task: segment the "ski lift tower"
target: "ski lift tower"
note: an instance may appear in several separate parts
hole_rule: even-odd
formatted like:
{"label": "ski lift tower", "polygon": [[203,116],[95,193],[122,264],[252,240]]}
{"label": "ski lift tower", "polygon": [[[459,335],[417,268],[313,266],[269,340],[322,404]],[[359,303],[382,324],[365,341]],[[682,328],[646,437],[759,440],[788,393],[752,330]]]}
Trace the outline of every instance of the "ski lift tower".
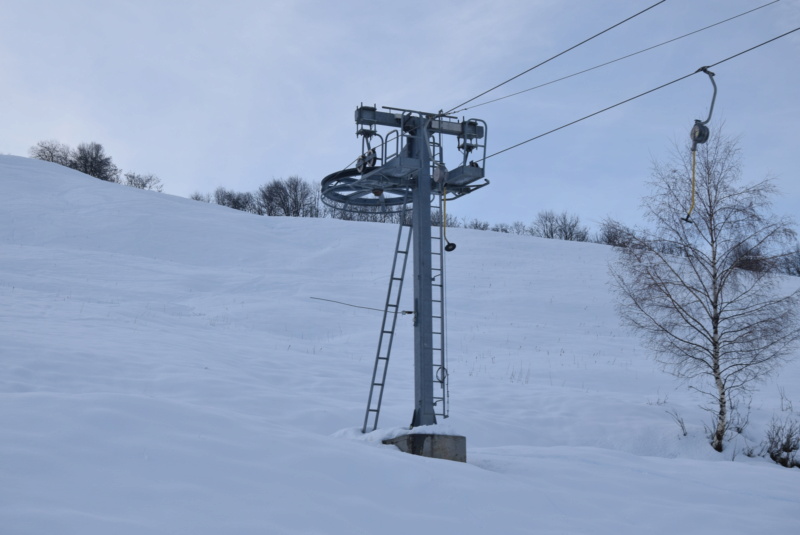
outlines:
{"label": "ski lift tower", "polygon": [[[445,114],[386,107],[381,109],[362,105],[355,110],[356,134],[362,139],[362,152],[354,167],[333,173],[322,180],[323,202],[338,210],[384,214],[399,214],[400,227],[381,334],[363,430],[376,430],[399,304],[408,252],[413,251],[414,309],[415,397],[411,427],[437,424],[436,415],[447,417],[448,394],[444,347],[444,272],[443,251],[451,251],[456,247],[446,239],[446,202],[466,195],[488,184],[484,177],[486,124],[480,119],[461,120]],[[449,170],[445,164],[443,150],[446,139],[452,139],[461,153],[460,161]],[[432,204],[439,209],[440,224],[435,235],[432,231]],[[436,448],[436,444],[422,445],[410,439],[407,451]],[[391,129],[385,136],[379,133],[378,126]],[[440,387],[439,395],[434,395],[434,384]],[[407,437],[423,437],[427,435],[407,435]]]}

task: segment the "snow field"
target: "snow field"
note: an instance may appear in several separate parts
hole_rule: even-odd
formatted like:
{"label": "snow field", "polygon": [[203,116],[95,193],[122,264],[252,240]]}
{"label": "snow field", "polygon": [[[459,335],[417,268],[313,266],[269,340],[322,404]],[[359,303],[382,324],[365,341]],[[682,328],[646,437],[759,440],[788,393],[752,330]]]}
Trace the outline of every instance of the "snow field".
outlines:
{"label": "snow field", "polygon": [[[325,220],[258,217],[212,205],[106,183],[46,162],[0,156],[0,325],[0,534],[407,533],[411,528],[424,533],[733,533],[792,532],[800,528],[800,472],[741,455],[742,447],[759,442],[772,415],[781,415],[779,389],[800,405],[800,361],[791,362],[753,397],[748,428],[719,455],[704,438],[701,398],[661,372],[616,320],[605,267],[614,254],[608,247],[454,229],[447,234],[459,247],[447,256],[451,418],[438,427],[468,436],[467,465],[406,455],[380,442],[410,422],[413,395],[411,317],[400,318],[378,432],[360,434],[381,313],[318,300],[314,297],[379,308],[383,305],[396,230],[393,226]],[[668,410],[684,418],[689,436],[683,436]]]}

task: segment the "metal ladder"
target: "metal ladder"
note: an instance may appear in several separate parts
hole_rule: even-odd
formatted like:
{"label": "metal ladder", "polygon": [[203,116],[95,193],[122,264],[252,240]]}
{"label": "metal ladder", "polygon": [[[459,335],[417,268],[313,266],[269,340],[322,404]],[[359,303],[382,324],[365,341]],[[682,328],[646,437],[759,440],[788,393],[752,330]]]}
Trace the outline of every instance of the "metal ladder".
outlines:
{"label": "metal ladder", "polygon": [[[434,414],[446,419],[449,415],[449,395],[448,378],[445,345],[445,314],[446,310],[445,301],[445,284],[444,223],[432,228],[431,235],[432,244],[431,249],[432,288],[433,346],[433,369],[432,369],[434,389]],[[434,202],[433,209],[438,211],[440,217],[444,217],[442,195],[437,195],[438,203]]]}
{"label": "metal ladder", "polygon": [[378,345],[362,433],[366,433],[368,428],[373,431],[377,428],[378,422],[389,362],[396,325],[405,273],[410,251],[412,231],[411,218],[405,209],[400,214],[400,219],[394,256]]}
{"label": "metal ladder", "polygon": [[[398,314],[405,313],[399,309],[404,279],[409,256],[412,233],[411,219],[405,211],[401,213],[391,273],[376,356],[373,371],[367,407],[362,432],[373,431],[377,428]],[[434,385],[434,414],[446,419],[449,415],[449,392],[446,354],[445,319],[445,274],[443,225],[431,228],[432,254],[431,265],[432,269],[433,343],[433,367],[431,371]],[[438,207],[434,206],[442,214],[442,203],[441,196],[437,196],[439,200]]]}

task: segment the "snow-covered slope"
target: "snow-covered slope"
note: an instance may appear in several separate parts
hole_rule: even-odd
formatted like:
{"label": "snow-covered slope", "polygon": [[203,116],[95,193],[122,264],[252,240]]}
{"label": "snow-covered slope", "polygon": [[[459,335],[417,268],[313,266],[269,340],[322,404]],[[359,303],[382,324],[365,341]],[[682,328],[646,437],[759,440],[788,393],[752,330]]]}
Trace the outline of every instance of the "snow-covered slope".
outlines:
{"label": "snow-covered slope", "polygon": [[[413,392],[410,318],[401,318],[378,432],[360,434],[381,314],[313,298],[382,307],[396,231],[393,226],[325,220],[259,217],[203,203],[106,183],[50,163],[0,155],[0,512],[0,534],[74,534],[454,533],[792,533],[800,530],[800,472],[734,453],[759,442],[771,415],[781,413],[779,390],[800,406],[800,362],[792,362],[754,397],[748,429],[718,455],[704,439],[701,400],[660,371],[617,322],[607,286],[607,264],[613,253],[608,247],[452,229],[447,233],[459,248],[448,256],[451,417],[441,427],[468,436],[468,464],[410,456],[379,441],[410,421]],[[683,416],[690,434],[684,437],[667,410]]]}

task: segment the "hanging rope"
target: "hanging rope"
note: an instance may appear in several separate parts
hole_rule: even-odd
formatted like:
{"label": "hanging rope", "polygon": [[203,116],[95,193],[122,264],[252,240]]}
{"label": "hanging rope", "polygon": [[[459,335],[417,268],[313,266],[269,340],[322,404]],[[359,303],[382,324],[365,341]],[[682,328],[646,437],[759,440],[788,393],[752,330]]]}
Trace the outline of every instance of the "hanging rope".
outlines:
{"label": "hanging rope", "polygon": [[688,223],[692,223],[690,216],[693,211],[695,206],[695,202],[696,180],[695,176],[696,160],[696,151],[694,148],[692,151],[692,169],[691,192],[691,200],[690,207],[685,218],[682,220]]}

